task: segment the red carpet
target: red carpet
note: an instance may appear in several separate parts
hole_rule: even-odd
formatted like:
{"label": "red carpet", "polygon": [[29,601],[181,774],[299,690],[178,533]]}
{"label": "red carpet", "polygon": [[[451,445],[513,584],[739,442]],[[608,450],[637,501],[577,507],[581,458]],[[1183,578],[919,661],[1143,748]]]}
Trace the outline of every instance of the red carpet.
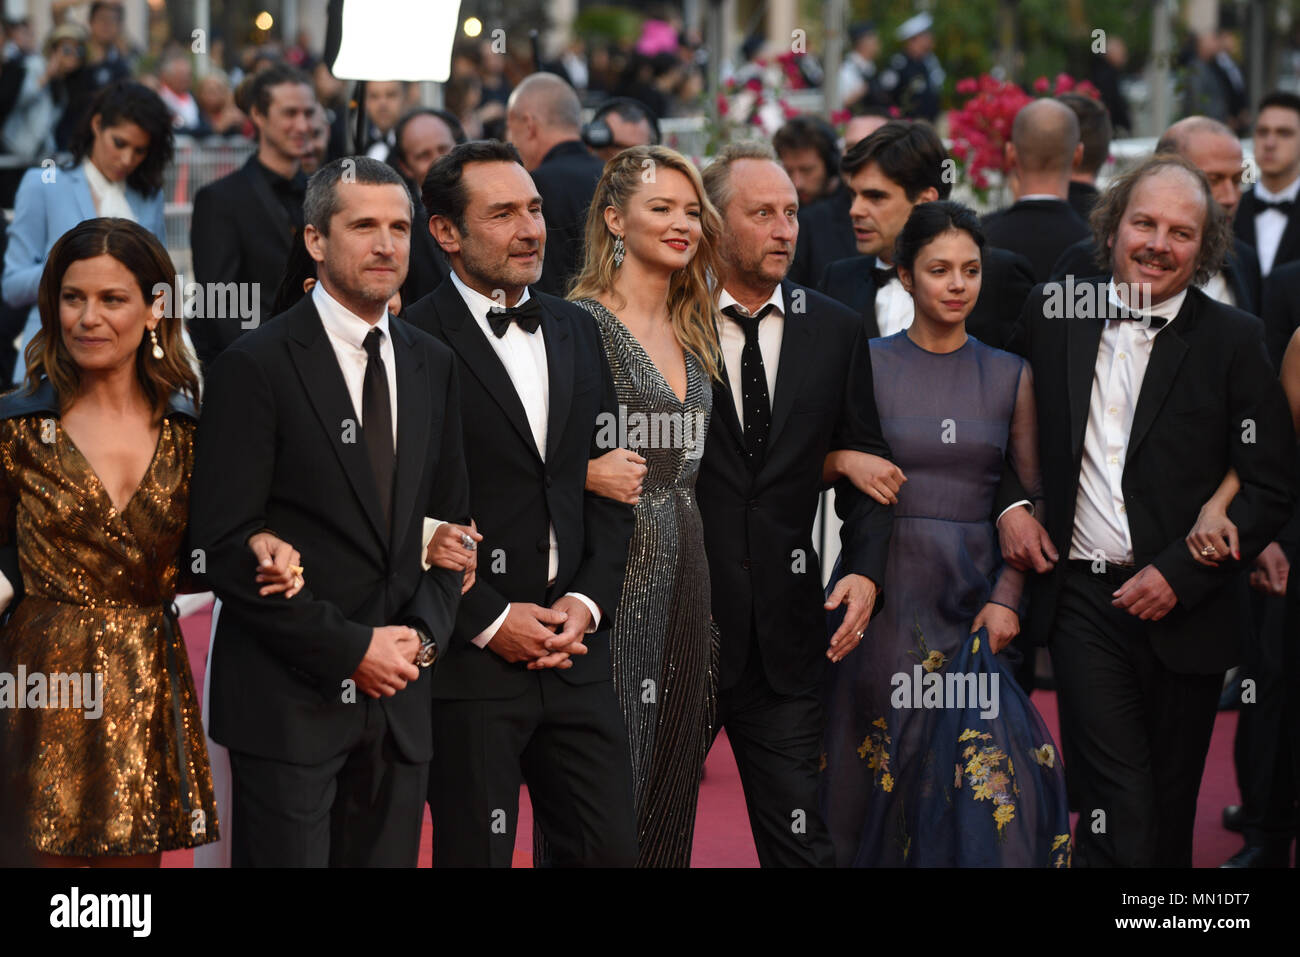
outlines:
{"label": "red carpet", "polygon": [[[708,759],[705,778],[702,782],[694,843],[693,867],[756,867],[758,863],[750,831],[737,768],[724,734],[719,737]],[[1236,712],[1220,712],[1216,723],[1201,789],[1195,831],[1194,866],[1215,868],[1241,847],[1241,837],[1223,829],[1219,820],[1223,805],[1240,802],[1232,762],[1232,746],[1237,720]],[[202,691],[210,623],[207,611],[183,619],[182,623],[197,688]],[[521,789],[520,811],[515,853],[515,866],[531,866],[531,812],[526,789]],[[1055,694],[1039,691],[1032,698],[1059,744]],[[180,851],[164,854],[163,867],[192,867],[192,851]],[[431,866],[432,832],[427,811],[420,858],[421,866]]]}

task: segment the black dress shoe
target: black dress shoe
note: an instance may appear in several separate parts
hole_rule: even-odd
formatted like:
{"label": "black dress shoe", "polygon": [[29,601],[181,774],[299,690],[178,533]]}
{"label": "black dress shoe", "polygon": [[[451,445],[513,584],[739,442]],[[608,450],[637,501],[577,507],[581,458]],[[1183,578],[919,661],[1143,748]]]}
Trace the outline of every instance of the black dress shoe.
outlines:
{"label": "black dress shoe", "polygon": [[1243,805],[1228,805],[1223,808],[1222,815],[1222,826],[1229,831],[1240,833],[1243,828]]}
{"label": "black dress shoe", "polygon": [[1289,847],[1267,847],[1248,844],[1226,861],[1220,868],[1285,868],[1289,866]]}

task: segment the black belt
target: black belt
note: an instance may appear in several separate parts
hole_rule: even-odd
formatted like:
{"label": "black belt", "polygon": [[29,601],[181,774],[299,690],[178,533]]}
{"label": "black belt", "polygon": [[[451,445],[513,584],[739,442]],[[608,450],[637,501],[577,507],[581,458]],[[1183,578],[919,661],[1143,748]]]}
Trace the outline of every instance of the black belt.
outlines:
{"label": "black belt", "polygon": [[1067,562],[1071,571],[1088,575],[1118,587],[1122,585],[1135,575],[1139,569],[1137,565],[1133,564],[1128,565],[1089,559],[1071,559]]}

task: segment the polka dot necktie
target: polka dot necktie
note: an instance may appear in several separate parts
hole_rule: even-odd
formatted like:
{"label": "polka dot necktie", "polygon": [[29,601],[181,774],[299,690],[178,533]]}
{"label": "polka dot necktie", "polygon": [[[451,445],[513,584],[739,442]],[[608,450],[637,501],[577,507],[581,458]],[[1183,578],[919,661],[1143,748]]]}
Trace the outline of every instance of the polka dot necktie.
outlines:
{"label": "polka dot necktie", "polygon": [[742,312],[739,306],[728,306],[722,311],[740,326],[745,336],[741,365],[741,386],[745,442],[749,466],[756,473],[762,466],[771,425],[771,407],[766,374],[759,343],[759,322],[776,307],[768,302],[754,317]]}

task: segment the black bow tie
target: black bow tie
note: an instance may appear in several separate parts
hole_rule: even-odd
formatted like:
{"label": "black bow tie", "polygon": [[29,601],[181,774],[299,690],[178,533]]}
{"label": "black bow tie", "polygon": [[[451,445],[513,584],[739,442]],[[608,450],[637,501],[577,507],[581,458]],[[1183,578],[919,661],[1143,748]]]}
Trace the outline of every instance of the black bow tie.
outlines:
{"label": "black bow tie", "polygon": [[1268,201],[1257,197],[1255,202],[1257,214],[1269,210],[1275,210],[1280,212],[1289,217],[1294,211],[1296,204],[1295,200]]}
{"label": "black bow tie", "polygon": [[532,334],[538,329],[541,321],[541,309],[539,301],[531,297],[522,304],[512,307],[493,307],[488,311],[487,318],[490,327],[496,337],[500,338],[504,336],[509,326],[514,321],[525,332]]}
{"label": "black bow tie", "polygon": [[1169,322],[1168,318],[1160,315],[1148,314],[1133,310],[1122,304],[1112,301],[1108,301],[1105,317],[1111,319],[1139,322],[1147,325],[1152,329],[1160,329]]}
{"label": "black bow tie", "polygon": [[888,283],[897,277],[897,269],[895,265],[883,268],[872,268],[871,273],[877,289],[883,288]]}

